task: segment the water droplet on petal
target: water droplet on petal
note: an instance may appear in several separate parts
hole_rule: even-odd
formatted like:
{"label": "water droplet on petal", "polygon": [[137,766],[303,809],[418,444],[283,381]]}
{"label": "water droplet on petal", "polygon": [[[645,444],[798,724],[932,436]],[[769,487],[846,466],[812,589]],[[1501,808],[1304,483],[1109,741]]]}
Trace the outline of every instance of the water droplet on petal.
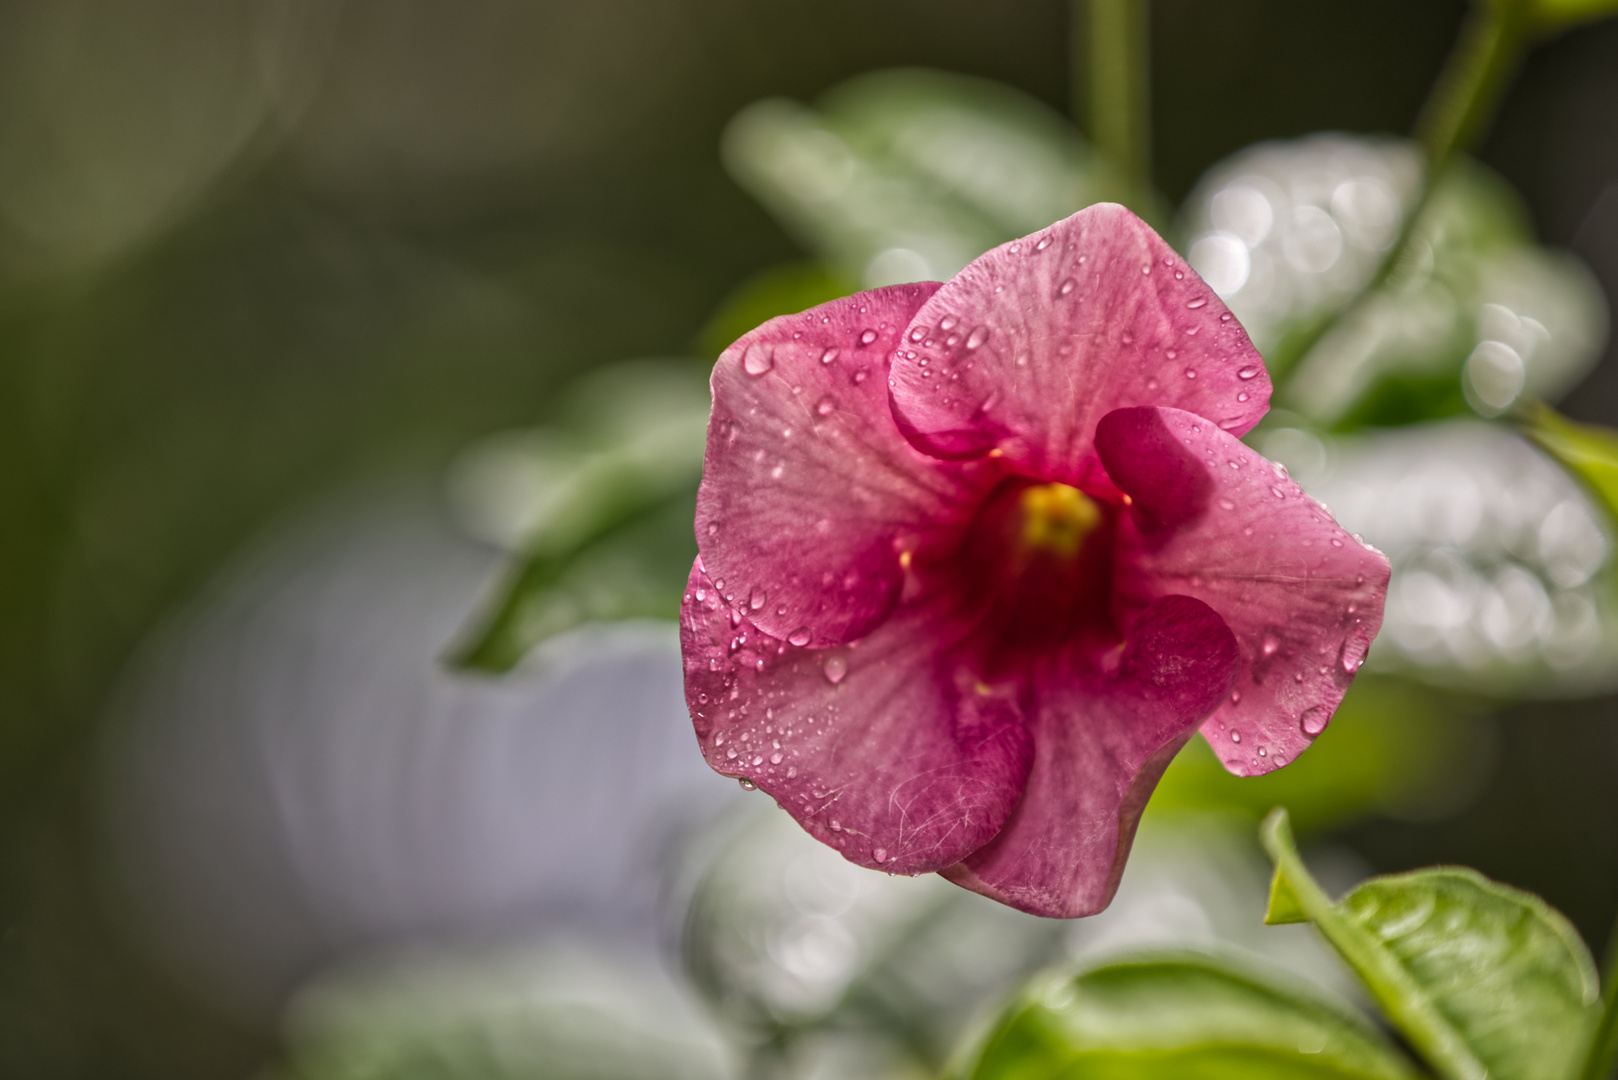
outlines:
{"label": "water droplet on petal", "polygon": [[1075,279],[1069,278],[1062,282],[1058,289],[1058,296],[1065,297],[1071,294],[1077,286]]}
{"label": "water droplet on petal", "polygon": [[1232,730],[1230,733],[1230,738],[1233,743],[1239,744],[1241,741],[1241,735],[1238,731]]}
{"label": "water droplet on petal", "polygon": [[1233,317],[1232,313],[1227,311],[1220,315],[1220,322],[1227,322],[1231,321]]}
{"label": "water droplet on petal", "polygon": [[857,385],[863,383],[868,377],[869,373],[868,369],[861,368],[852,375],[852,382]]}
{"label": "water droplet on petal", "polygon": [[829,365],[835,361],[839,354],[839,350],[833,346],[824,350],[820,358],[821,363]]}
{"label": "water droplet on petal", "polygon": [[939,328],[946,332],[952,329],[958,324],[959,320],[957,316],[953,314],[947,314],[940,319]]}
{"label": "water droplet on petal", "polygon": [[1253,366],[1249,366],[1238,370],[1237,374],[1238,378],[1245,381],[1256,377],[1260,373],[1260,368]]}
{"label": "water droplet on petal", "polygon": [[770,761],[772,764],[779,765],[784,759],[784,754],[780,752],[775,752],[770,757]]}
{"label": "water droplet on petal", "polygon": [[1330,718],[1330,710],[1324,706],[1317,705],[1306,710],[1301,714],[1300,721],[1301,730],[1308,736],[1318,736],[1326,727]]}
{"label": "water droplet on petal", "polygon": [[875,861],[880,862],[886,861],[887,857],[886,849],[880,847],[875,849],[873,853]]}
{"label": "water droplet on petal", "polygon": [[1239,689],[1237,690],[1233,690],[1229,699],[1232,706],[1238,705],[1241,701],[1242,695]]}
{"label": "water droplet on petal", "polygon": [[1126,329],[1121,333],[1121,342],[1125,345],[1129,345],[1133,343],[1134,339],[1132,332]]}
{"label": "water droplet on petal", "polygon": [[812,637],[812,632],[810,628],[806,626],[802,626],[797,628],[790,632],[787,639],[790,644],[800,647],[807,645]]}
{"label": "water droplet on petal", "polygon": [[1221,498],[1219,501],[1219,506],[1223,509],[1229,511],[1234,510],[1236,506],[1235,502],[1227,498]]}
{"label": "water droplet on petal", "polygon": [[988,338],[990,331],[986,326],[980,326],[973,329],[968,336],[965,343],[967,349],[975,350],[981,346]]}
{"label": "water droplet on petal", "polygon": [[754,587],[751,591],[749,601],[749,606],[751,610],[756,611],[762,608],[766,602],[767,596],[766,591],[759,587]]}
{"label": "water droplet on petal", "polygon": [[710,522],[706,529],[707,535],[711,536],[715,536],[719,530],[718,524]]}
{"label": "water droplet on petal", "polygon": [[1237,398],[1238,402],[1246,402],[1250,395],[1244,391],[1238,394]]}
{"label": "water droplet on petal", "polygon": [[846,659],[839,655],[831,655],[825,660],[823,666],[823,672],[827,680],[834,685],[840,683],[847,673],[847,664]]}
{"label": "water droplet on petal", "polygon": [[1262,641],[1261,649],[1263,656],[1268,657],[1273,656],[1278,650],[1280,646],[1280,642],[1277,636],[1272,632],[1265,635]]}
{"label": "water droplet on petal", "polygon": [[1258,756],[1262,758],[1267,756],[1268,752],[1265,747],[1258,747],[1257,752]]}
{"label": "water droplet on petal", "polygon": [[1053,236],[1049,234],[1039,240],[1035,247],[1035,251],[1043,251],[1053,242]]}
{"label": "water droplet on petal", "polygon": [[860,345],[869,345],[875,341],[878,335],[876,331],[872,329],[867,329],[860,335],[859,339]]}
{"label": "water droplet on petal", "polygon": [[1198,297],[1190,300],[1185,304],[1188,309],[1199,309],[1205,306],[1208,302],[1207,297]]}
{"label": "water droplet on petal", "polygon": [[1194,380],[1197,376],[1195,369],[1187,367],[1184,372],[1184,376],[1189,380]]}
{"label": "water droplet on petal", "polygon": [[746,349],[742,359],[743,367],[747,374],[757,377],[769,371],[773,366],[773,345],[762,342],[755,342]]}
{"label": "water droplet on petal", "polygon": [[739,785],[743,790],[751,792],[757,790],[757,785],[749,779],[744,777],[739,779]]}
{"label": "water droplet on petal", "polygon": [[820,399],[816,406],[816,410],[817,415],[824,417],[829,415],[836,410],[837,405],[835,400],[832,396],[828,395]]}

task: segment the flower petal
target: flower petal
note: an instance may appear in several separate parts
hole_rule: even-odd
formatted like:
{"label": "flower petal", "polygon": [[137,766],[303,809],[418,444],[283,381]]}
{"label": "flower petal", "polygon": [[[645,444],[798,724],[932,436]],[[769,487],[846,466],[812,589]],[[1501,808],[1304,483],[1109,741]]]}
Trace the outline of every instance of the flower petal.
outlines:
{"label": "flower petal", "polygon": [[1221,615],[1236,635],[1244,662],[1234,693],[1202,727],[1225,767],[1238,775],[1261,775],[1297,757],[1323,729],[1340,702],[1380,627],[1390,570],[1386,557],[1345,532],[1322,505],[1311,499],[1275,465],[1199,416],[1167,408],[1133,408],[1108,414],[1097,427],[1097,447],[1113,482],[1134,500],[1118,524],[1114,601],[1122,611],[1144,607],[1162,595],[1181,594],[1200,598]]}
{"label": "flower petal", "polygon": [[1146,608],[1131,629],[1118,670],[1109,676],[1093,671],[1093,662],[1070,651],[1054,669],[1036,678],[1035,761],[1026,793],[1002,831],[990,843],[941,873],[957,884],[1028,912],[1049,917],[1079,917],[1103,910],[1114,894],[1143,808],[1164,769],[1207,714],[1228,694],[1240,663],[1234,638],[1219,616],[1199,600],[1171,595]]}
{"label": "flower petal", "polygon": [[964,495],[963,470],[920,454],[901,436],[891,416],[885,384],[886,360],[911,316],[938,285],[923,283],[873,290],[773,320],[742,337],[719,358],[712,377],[713,407],[696,516],[697,542],[705,565],[727,601],[745,610],[751,622],[778,638],[824,646],[856,639],[883,619],[896,603],[904,577],[898,549],[959,516],[950,511]]}
{"label": "flower petal", "polygon": [[691,575],[681,621],[687,699],[704,755],[716,772],[748,780],[768,793],[810,833],[859,865],[908,874],[938,870],[982,845],[999,830],[1023,793],[1033,755],[1030,739],[1011,696],[981,692],[970,680],[962,687],[941,656],[940,621],[932,611],[906,605],[871,635],[850,646],[808,650],[769,636],[721,601],[699,560]]}
{"label": "flower petal", "polygon": [[915,446],[942,458],[969,459],[999,448],[1010,465],[1037,477],[1106,490],[1092,447],[1095,423],[1108,411],[1129,405],[1162,404],[1189,410],[1240,436],[1266,412],[1271,388],[1261,358],[1220,299],[1152,229],[1122,206],[1098,203],[1032,236],[996,248],[973,262],[935,293],[915,316],[891,364],[890,385],[895,417]]}

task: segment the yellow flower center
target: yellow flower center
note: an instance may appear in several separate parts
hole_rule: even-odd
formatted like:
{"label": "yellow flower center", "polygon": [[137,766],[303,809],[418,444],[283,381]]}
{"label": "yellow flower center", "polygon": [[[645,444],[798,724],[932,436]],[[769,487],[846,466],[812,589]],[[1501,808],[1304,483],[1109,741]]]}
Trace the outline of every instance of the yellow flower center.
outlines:
{"label": "yellow flower center", "polygon": [[1102,520],[1101,510],[1094,501],[1075,488],[1060,482],[1029,486],[1019,495],[1022,518],[1021,541],[1027,548],[1041,549],[1063,557],[1070,557],[1077,553],[1088,536]]}

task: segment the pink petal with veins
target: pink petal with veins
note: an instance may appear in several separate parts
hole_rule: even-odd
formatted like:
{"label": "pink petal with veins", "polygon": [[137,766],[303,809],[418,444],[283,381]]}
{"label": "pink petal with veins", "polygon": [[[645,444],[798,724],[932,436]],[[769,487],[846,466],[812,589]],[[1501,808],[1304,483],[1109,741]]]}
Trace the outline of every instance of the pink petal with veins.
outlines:
{"label": "pink petal with veins", "polygon": [[981,846],[1000,829],[1024,790],[1033,756],[1030,736],[1010,695],[984,690],[951,663],[949,639],[938,630],[951,624],[925,605],[903,608],[855,645],[821,649],[802,649],[765,633],[719,599],[700,561],[691,574],[681,621],[687,698],[703,753],[714,770],[749,781],[768,793],[813,835],[859,865],[905,874],[938,870]]}
{"label": "pink petal with veins", "polygon": [[1026,794],[1001,832],[984,847],[942,873],[956,883],[1030,913],[1051,917],[1078,917],[1103,910],[1115,892],[1143,809],[1164,768],[1229,690],[1240,666],[1235,640],[1223,621],[1204,603],[1184,596],[1169,596],[1149,606],[1132,627],[1116,673],[1097,673],[1084,655],[1069,655],[1033,677],[1035,761]]}
{"label": "pink petal with veins", "polygon": [[899,552],[952,525],[974,487],[965,470],[923,455],[908,444],[892,422],[885,385],[888,357],[915,311],[938,286],[928,283],[876,289],[769,322],[736,341],[718,360],[712,378],[713,405],[695,529],[703,562],[725,598],[770,635],[800,644],[828,645],[853,640],[881,622],[896,603],[904,576]]}
{"label": "pink petal with veins", "polygon": [[894,356],[889,381],[895,418],[917,448],[940,457],[967,460],[998,449],[1015,470],[1099,492],[1107,485],[1094,453],[1093,434],[1098,419],[1116,408],[1147,404],[1172,406],[1196,413],[1238,436],[1250,429],[1266,412],[1271,388],[1261,358],[1225,306],[1184,260],[1134,214],[1116,204],[1096,204],[1030,237],[1000,246],[971,263],[920,307]]}
{"label": "pink petal with veins", "polygon": [[1198,415],[1169,408],[1133,408],[1108,414],[1097,428],[1097,447],[1111,478],[1135,503],[1118,528],[1113,600],[1119,611],[1139,610],[1164,595],[1183,594],[1205,601],[1233,629],[1242,654],[1242,668],[1233,692],[1203,726],[1203,732],[1228,770],[1239,775],[1260,775],[1292,760],[1320,734],[1350,685],[1381,623],[1390,570],[1386,557],[1350,536],[1278,467]]}

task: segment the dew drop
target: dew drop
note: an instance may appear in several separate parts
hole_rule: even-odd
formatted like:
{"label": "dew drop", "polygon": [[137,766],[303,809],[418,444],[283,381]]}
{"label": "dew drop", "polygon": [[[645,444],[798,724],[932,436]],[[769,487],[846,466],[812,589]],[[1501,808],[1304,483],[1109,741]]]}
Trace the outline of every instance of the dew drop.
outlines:
{"label": "dew drop", "polygon": [[868,377],[869,373],[868,369],[861,368],[852,375],[852,382],[857,385],[862,384]]}
{"label": "dew drop", "polygon": [[1221,498],[1219,501],[1219,506],[1223,509],[1229,511],[1236,509],[1236,504],[1231,500],[1227,498]]}
{"label": "dew drop", "polygon": [[1231,321],[1233,317],[1232,313],[1227,311],[1220,315],[1220,322],[1227,322]]}
{"label": "dew drop", "polygon": [[1250,395],[1244,391],[1238,394],[1237,397],[1238,402],[1246,402]]}
{"label": "dew drop", "polygon": [[1333,537],[1330,542],[1333,547],[1341,548],[1344,545],[1340,539]]}
{"label": "dew drop", "polygon": [[778,751],[770,755],[770,761],[772,764],[779,765],[784,759],[784,754]]}
{"label": "dew drop", "polygon": [[835,347],[825,348],[820,358],[820,363],[828,365],[834,362],[837,358],[839,354],[839,350]]}
{"label": "dew drop", "polygon": [[957,316],[953,314],[947,314],[940,319],[939,328],[946,332],[953,329],[958,324],[959,320]]}
{"label": "dew drop", "polygon": [[706,600],[706,590],[700,588],[695,591],[694,595],[697,602],[702,602]]}
{"label": "dew drop", "polygon": [[1205,306],[1208,302],[1207,297],[1198,297],[1190,300],[1185,304],[1188,309],[1199,309]]}
{"label": "dew drop", "polygon": [[980,347],[987,339],[989,335],[989,329],[985,326],[979,326],[971,331],[966,340],[965,345],[967,349],[974,350]]}
{"label": "dew drop", "polygon": [[1068,296],[1075,290],[1077,283],[1073,278],[1068,278],[1061,283],[1058,290],[1058,295],[1062,297]]}
{"label": "dew drop", "polygon": [[828,395],[824,397],[817,403],[815,411],[819,416],[824,417],[829,415],[836,410],[836,402],[834,398]]}
{"label": "dew drop", "polygon": [[1330,710],[1323,706],[1317,705],[1306,710],[1301,714],[1300,721],[1301,730],[1308,736],[1318,736],[1326,727],[1330,718]]}
{"label": "dew drop", "polygon": [[1043,251],[1052,243],[1053,239],[1052,235],[1047,235],[1038,241],[1035,247],[1035,251]]}
{"label": "dew drop", "polygon": [[1278,486],[1272,486],[1270,490],[1275,497],[1285,499],[1285,493],[1283,489]]}
{"label": "dew drop", "polygon": [[1176,281],[1183,280],[1184,276],[1183,271],[1175,270],[1174,275]]}
{"label": "dew drop", "polygon": [[800,647],[807,645],[811,639],[812,635],[811,629],[806,626],[802,626],[795,629],[789,634],[787,639],[790,644]]}
{"label": "dew drop", "polygon": [[867,329],[860,335],[859,339],[860,345],[869,345],[875,341],[878,335],[876,331],[872,329]]}
{"label": "dew drop", "polygon": [[746,349],[742,359],[743,367],[747,374],[755,377],[760,376],[769,371],[773,366],[773,345],[761,342],[755,342]]}
{"label": "dew drop", "polygon": [[1280,646],[1280,642],[1277,636],[1273,633],[1266,633],[1263,639],[1261,647],[1262,653],[1265,657],[1273,656],[1278,650]]}
{"label": "dew drop", "polygon": [[1266,747],[1258,747],[1257,752],[1258,756],[1262,758],[1267,756],[1268,753]]}
{"label": "dew drop", "polygon": [[1354,675],[1362,665],[1369,648],[1369,641],[1363,634],[1351,634],[1344,642],[1341,648],[1340,663],[1345,674]]}
{"label": "dew drop", "polygon": [[846,659],[839,655],[832,655],[827,658],[823,665],[823,672],[827,680],[834,685],[840,683],[847,673],[847,664]]}
{"label": "dew drop", "polygon": [[1239,369],[1237,373],[1238,378],[1245,381],[1255,378],[1259,374],[1260,368],[1253,366],[1250,366]]}
{"label": "dew drop", "polygon": [[1187,367],[1184,372],[1184,376],[1189,380],[1194,380],[1197,376],[1195,369]]}
{"label": "dew drop", "polygon": [[876,862],[885,862],[887,858],[887,853],[885,848],[879,848],[874,849],[873,855]]}
{"label": "dew drop", "polygon": [[1240,703],[1242,696],[1240,690],[1233,690],[1229,699],[1231,705],[1234,706]]}
{"label": "dew drop", "polygon": [[1241,741],[1241,735],[1239,731],[1232,730],[1230,733],[1230,738],[1233,743],[1239,744]]}
{"label": "dew drop", "polygon": [[757,790],[757,785],[747,778],[744,777],[739,779],[739,784],[742,789],[749,792]]}
{"label": "dew drop", "polygon": [[717,535],[719,528],[718,524],[712,522],[708,524],[706,529],[707,535],[712,536]]}
{"label": "dew drop", "polygon": [[763,588],[755,587],[751,591],[749,601],[749,606],[751,610],[756,611],[762,608],[766,602],[767,596],[766,592]]}
{"label": "dew drop", "polygon": [[1121,333],[1121,342],[1125,345],[1129,345],[1133,343],[1134,339],[1132,332],[1126,329]]}
{"label": "dew drop", "polygon": [[909,333],[909,340],[912,342],[920,342],[926,335],[926,329],[921,327],[916,327]]}

